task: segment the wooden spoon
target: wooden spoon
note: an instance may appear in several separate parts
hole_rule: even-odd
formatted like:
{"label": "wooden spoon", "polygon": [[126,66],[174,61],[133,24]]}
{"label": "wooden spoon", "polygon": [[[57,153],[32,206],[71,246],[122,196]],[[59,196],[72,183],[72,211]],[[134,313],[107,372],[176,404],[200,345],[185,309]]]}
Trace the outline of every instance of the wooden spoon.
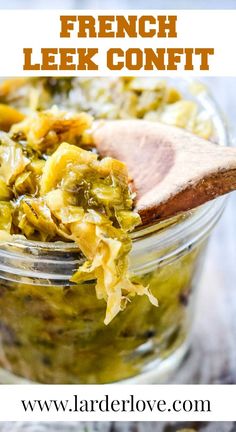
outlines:
{"label": "wooden spoon", "polygon": [[136,208],[142,219],[143,225],[173,216],[196,207],[219,196],[236,189],[236,149],[217,145],[196,136],[179,128],[157,123],[141,120],[118,120],[114,121],[102,121],[97,124],[93,133],[93,138],[100,155],[114,157],[126,163],[137,194]]}

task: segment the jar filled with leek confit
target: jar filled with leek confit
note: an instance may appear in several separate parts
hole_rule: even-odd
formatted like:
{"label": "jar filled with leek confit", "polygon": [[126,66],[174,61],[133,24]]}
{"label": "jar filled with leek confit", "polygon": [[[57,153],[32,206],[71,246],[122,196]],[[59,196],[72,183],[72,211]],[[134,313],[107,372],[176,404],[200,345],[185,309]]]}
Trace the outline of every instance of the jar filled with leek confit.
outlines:
{"label": "jar filled with leek confit", "polygon": [[[162,382],[177,365],[188,347],[197,287],[207,238],[223,209],[223,201],[218,199],[189,212],[182,212],[170,218],[171,212],[164,213],[158,218],[157,207],[154,213],[137,211],[140,198],[131,164],[124,162],[102,147],[98,137],[92,132],[94,120],[121,120],[137,119],[178,126],[200,137],[226,144],[226,132],[215,105],[206,94],[192,97],[186,90],[186,82],[179,80],[173,84],[155,79],[123,78],[107,79],[61,78],[20,79],[2,81],[0,88],[0,156],[1,160],[0,175],[0,276],[0,333],[2,378],[3,382],[80,383],[106,383],[131,380],[135,382]],[[149,150],[143,146],[143,161]],[[137,166],[137,171],[142,171],[142,166]]]}

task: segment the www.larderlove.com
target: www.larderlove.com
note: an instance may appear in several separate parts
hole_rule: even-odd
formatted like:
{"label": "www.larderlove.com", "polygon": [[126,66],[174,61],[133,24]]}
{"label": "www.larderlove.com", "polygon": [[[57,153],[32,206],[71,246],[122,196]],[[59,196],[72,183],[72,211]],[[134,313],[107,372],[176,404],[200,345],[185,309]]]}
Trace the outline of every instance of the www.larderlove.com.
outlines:
{"label": "www.larderlove.com", "polygon": [[211,404],[209,400],[176,400],[170,401],[150,399],[137,399],[134,395],[130,395],[128,399],[112,399],[109,395],[105,395],[101,400],[91,399],[82,399],[77,395],[73,395],[71,400],[67,399],[62,400],[58,399],[54,399],[44,400],[40,399],[28,400],[20,400],[24,411],[29,413],[46,412],[85,413],[100,412],[104,413],[115,412],[128,413],[135,412],[139,413],[141,412],[150,413],[155,412],[163,413],[167,411],[176,413],[187,412],[204,412],[208,413],[211,412]]}

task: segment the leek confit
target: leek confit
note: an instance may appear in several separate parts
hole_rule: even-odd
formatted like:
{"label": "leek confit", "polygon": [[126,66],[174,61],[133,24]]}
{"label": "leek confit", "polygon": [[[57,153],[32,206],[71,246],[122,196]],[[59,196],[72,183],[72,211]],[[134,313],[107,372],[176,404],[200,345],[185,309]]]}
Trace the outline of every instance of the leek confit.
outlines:
{"label": "leek confit", "polygon": [[[65,77],[10,78],[0,83],[0,128],[1,132],[0,194],[0,228],[3,241],[0,245],[1,280],[0,285],[0,362],[1,376],[9,383],[9,371],[12,383],[33,382],[49,384],[102,384],[134,379],[138,382],[148,382],[146,372],[158,382],[168,379],[188,348],[193,321],[197,291],[208,237],[223,210],[224,202],[218,200],[211,204],[169,219],[148,220],[148,227],[140,209],[140,185],[141,177],[153,188],[151,205],[165,191],[162,182],[157,189],[148,161],[156,160],[162,174],[165,164],[156,155],[157,149],[153,146],[161,142],[156,133],[152,140],[146,138],[163,129],[168,124],[168,139],[174,146],[171,128],[176,126],[208,140],[219,142],[224,128],[214,103],[205,93],[204,87],[198,83],[189,89],[189,80],[130,77]],[[136,194],[134,208],[141,215],[142,225],[134,234],[129,231],[140,219],[132,210],[132,200],[125,165],[106,156],[120,160],[126,163]],[[192,155],[200,154],[196,138],[189,141],[185,165],[192,163]],[[159,307],[154,307],[146,295],[133,295],[146,292],[143,286],[148,287],[159,303]],[[104,325],[108,297],[113,311],[107,310],[106,323],[128,302],[124,311],[118,314],[108,325]],[[101,124],[92,130],[89,114]],[[176,165],[169,165],[176,187]],[[127,160],[128,152],[131,157],[137,156],[136,167]],[[119,125],[129,121],[128,130],[118,129]],[[106,140],[101,137],[108,127],[110,131]],[[68,282],[72,275],[83,282]],[[132,257],[129,253],[131,234],[133,247]],[[123,141],[129,151],[122,155]],[[109,152],[104,153],[104,144],[109,144]],[[95,289],[105,299],[98,300]],[[128,257],[131,265],[125,274]],[[202,182],[204,191],[210,183]],[[135,142],[135,150],[132,155],[131,145]],[[145,140],[139,138],[145,134]]]}
{"label": "leek confit", "polygon": [[130,232],[141,223],[140,216],[132,210],[134,195],[130,192],[128,172],[125,164],[110,157],[100,158],[92,146],[88,146],[88,132],[92,124],[92,118],[83,112],[79,114],[60,111],[55,107],[50,110],[32,113],[28,116],[14,113],[15,118],[19,121],[11,126],[9,132],[0,132],[0,197],[1,203],[0,230],[2,240],[21,235],[30,240],[43,241],[74,241],[85,257],[85,261],[72,276],[71,281],[77,283],[96,279],[96,295],[107,302],[105,324],[107,324],[125,307],[127,302],[135,295],[147,295],[151,303],[157,306],[157,300],[150,292],[148,288],[131,280],[129,275],[128,256],[131,249],[131,241]]}

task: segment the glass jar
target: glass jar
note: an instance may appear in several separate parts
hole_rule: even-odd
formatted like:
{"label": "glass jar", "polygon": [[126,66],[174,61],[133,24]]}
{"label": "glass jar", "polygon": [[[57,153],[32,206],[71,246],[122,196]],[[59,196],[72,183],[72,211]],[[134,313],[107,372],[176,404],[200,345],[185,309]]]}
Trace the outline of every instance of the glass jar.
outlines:
{"label": "glass jar", "polygon": [[[120,312],[107,327],[103,322],[106,306],[105,302],[96,298],[93,280],[79,285],[72,284],[69,279],[83,259],[76,245],[59,242],[53,243],[41,243],[22,241],[0,244],[0,349],[1,381],[5,383],[29,382],[81,384],[121,382],[145,383],[164,382],[183,357],[189,344],[194,313],[195,301],[204,254],[208,238],[224,207],[225,199],[220,198],[174,220],[166,227],[157,224],[133,232],[133,249],[131,255],[131,271],[134,279],[148,286],[159,302],[159,307],[153,307],[145,296],[138,296],[129,303],[124,311]],[[213,101],[204,93],[197,96],[199,102],[211,115],[218,144],[226,145],[227,139],[224,125]]]}

